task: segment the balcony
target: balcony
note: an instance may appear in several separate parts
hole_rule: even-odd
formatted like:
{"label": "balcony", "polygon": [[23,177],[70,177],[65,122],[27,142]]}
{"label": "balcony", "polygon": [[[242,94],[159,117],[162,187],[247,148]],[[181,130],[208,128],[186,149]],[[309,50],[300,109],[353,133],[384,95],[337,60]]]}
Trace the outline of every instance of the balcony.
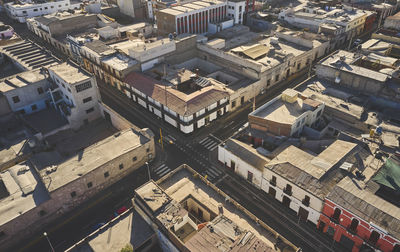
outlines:
{"label": "balcony", "polygon": [[357,234],[357,227],[355,228],[351,227],[351,225],[348,225],[347,227],[347,231],[352,234],[355,235]]}
{"label": "balcony", "polygon": [[276,186],[276,181],[272,180],[269,181],[270,185],[275,186]]}

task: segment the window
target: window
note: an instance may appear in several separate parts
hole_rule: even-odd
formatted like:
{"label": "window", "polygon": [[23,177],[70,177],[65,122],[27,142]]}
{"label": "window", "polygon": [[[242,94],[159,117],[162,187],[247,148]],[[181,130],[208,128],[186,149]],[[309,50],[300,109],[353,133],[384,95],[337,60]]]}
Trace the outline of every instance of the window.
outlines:
{"label": "window", "polygon": [[42,217],[43,216],[47,214],[46,211],[42,210],[40,210],[39,215],[40,216]]}
{"label": "window", "polygon": [[275,81],[279,81],[279,75],[278,73],[275,77]]}
{"label": "window", "polygon": [[35,12],[36,12],[39,10],[37,9],[32,10]]}
{"label": "window", "polygon": [[76,192],[74,191],[70,193],[70,194],[73,199],[76,195]]}
{"label": "window", "polygon": [[54,7],[55,6],[51,6],[52,10]]}
{"label": "window", "polygon": [[400,252],[400,245],[398,244],[397,243],[394,247],[392,252]]}
{"label": "window", "polygon": [[72,93],[71,92],[71,89],[69,88],[67,88],[68,92]]}
{"label": "window", "polygon": [[253,173],[249,171],[248,170],[247,179],[250,183],[252,183],[253,177]]}
{"label": "window", "polygon": [[276,176],[272,176],[271,181],[270,179],[270,184],[274,186],[276,186],[276,180],[277,182]]}
{"label": "window", "polygon": [[23,14],[27,14],[27,11],[22,11]]}
{"label": "window", "polygon": [[292,186],[288,184],[287,184],[284,190],[284,193],[290,196],[292,195]]}
{"label": "window", "polygon": [[377,231],[373,230],[371,233],[370,237],[369,238],[369,242],[372,244],[376,244],[380,237],[380,235]]}
{"label": "window", "polygon": [[60,5],[58,5],[58,7],[63,7]]}
{"label": "window", "polygon": [[268,79],[267,82],[267,87],[270,86],[271,83],[271,79]]}
{"label": "window", "polygon": [[302,201],[303,205],[308,206],[309,206],[310,202],[310,197],[306,195],[304,199]]}
{"label": "window", "polygon": [[93,184],[92,182],[88,182],[87,185],[88,188],[90,188],[94,185]]}
{"label": "window", "polygon": [[86,103],[91,101],[92,99],[92,97],[88,97],[83,99],[83,103]]}
{"label": "window", "polygon": [[150,150],[150,148],[147,148],[146,150],[147,154]]}
{"label": "window", "polygon": [[341,210],[339,208],[335,208],[334,213],[332,216],[332,218],[335,222],[339,222],[339,219],[341,214]]}
{"label": "window", "polygon": [[75,88],[77,92],[79,92],[83,91],[92,87],[92,85],[90,81],[80,84],[76,85]]}
{"label": "window", "polygon": [[232,101],[232,103],[231,107],[234,108],[236,105],[236,101]]}
{"label": "window", "polygon": [[120,170],[124,168],[124,165],[122,164],[120,164],[119,167]]}
{"label": "window", "polygon": [[65,87],[65,86],[62,82],[61,84],[63,87],[64,89]]}
{"label": "window", "polygon": [[321,109],[319,112],[318,110],[317,117],[319,117],[321,115],[322,111]]}
{"label": "window", "polygon": [[47,8],[49,7],[45,7],[45,10],[49,9]]}
{"label": "window", "polygon": [[20,100],[18,96],[13,96],[15,97],[12,97],[13,102],[16,103],[20,102]]}
{"label": "window", "polygon": [[132,158],[133,161],[137,161],[137,157],[136,156]]}
{"label": "window", "polygon": [[38,110],[37,109],[37,105],[35,104],[31,106],[32,111]]}
{"label": "window", "polygon": [[42,94],[44,91],[42,87],[38,87],[40,88],[37,88],[38,94]]}
{"label": "window", "polygon": [[349,227],[350,231],[356,232],[359,222],[357,219],[353,218],[351,223]]}
{"label": "window", "polygon": [[109,177],[109,172],[105,172],[104,175],[105,178]]}
{"label": "window", "polygon": [[87,110],[86,111],[87,115],[88,114],[94,111],[94,107],[91,108]]}
{"label": "window", "polygon": [[297,65],[297,70],[299,70],[301,66],[301,65],[300,61]]}

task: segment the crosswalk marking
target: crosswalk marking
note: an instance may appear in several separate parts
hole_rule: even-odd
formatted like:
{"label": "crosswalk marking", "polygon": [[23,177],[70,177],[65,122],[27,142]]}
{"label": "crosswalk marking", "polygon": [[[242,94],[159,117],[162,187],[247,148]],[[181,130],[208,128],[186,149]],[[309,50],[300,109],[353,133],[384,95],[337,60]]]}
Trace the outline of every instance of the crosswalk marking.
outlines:
{"label": "crosswalk marking", "polygon": [[201,140],[199,143],[201,145],[205,148],[210,151],[212,151],[216,149],[220,142],[218,139],[210,135],[209,136]]}
{"label": "crosswalk marking", "polygon": [[205,138],[199,142],[201,144],[205,141],[209,139],[207,136],[206,138]]}
{"label": "crosswalk marking", "polygon": [[219,144],[216,145],[209,150],[212,151],[219,146],[217,145]]}
{"label": "crosswalk marking", "polygon": [[166,174],[171,171],[169,168],[167,169],[163,172],[157,175],[159,175],[159,177],[162,177]]}
{"label": "crosswalk marking", "polygon": [[161,165],[154,170],[154,171],[157,175],[161,177],[170,171],[172,170],[167,166],[168,165],[163,164]]}

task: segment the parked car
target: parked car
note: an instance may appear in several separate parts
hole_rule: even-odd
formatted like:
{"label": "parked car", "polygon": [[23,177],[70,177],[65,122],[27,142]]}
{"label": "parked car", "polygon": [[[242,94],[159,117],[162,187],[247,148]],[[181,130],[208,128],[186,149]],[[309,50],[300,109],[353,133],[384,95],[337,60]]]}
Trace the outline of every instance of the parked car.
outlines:
{"label": "parked car", "polygon": [[360,39],[356,39],[353,44],[355,46],[357,46],[361,44],[362,42],[362,40]]}

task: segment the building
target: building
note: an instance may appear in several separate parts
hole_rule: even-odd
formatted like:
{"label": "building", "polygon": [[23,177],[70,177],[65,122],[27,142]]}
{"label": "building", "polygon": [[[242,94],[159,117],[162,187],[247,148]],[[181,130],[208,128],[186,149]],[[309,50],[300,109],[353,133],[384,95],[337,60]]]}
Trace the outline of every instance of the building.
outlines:
{"label": "building", "polygon": [[[80,10],[73,13],[65,11],[66,12],[59,12],[39,17],[27,19],[27,25],[30,30],[45,41],[59,50],[65,55],[70,56],[79,61],[80,59],[80,48],[86,43],[101,39],[109,41],[112,39],[116,40],[120,35],[117,29],[119,24],[112,19],[102,14],[90,14],[83,10]],[[112,30],[110,31],[106,31],[107,28]],[[113,34],[111,35],[107,34],[107,32]]]}
{"label": "building", "polygon": [[127,96],[135,102],[147,109],[158,117],[163,119],[170,124],[186,134],[191,133],[215,120],[224,114],[228,112],[229,97],[229,93],[222,88],[210,83],[212,80],[201,77],[196,77],[192,78],[193,73],[187,70],[184,76],[177,74],[179,79],[175,85],[166,82],[162,82],[140,73],[133,72],[128,75],[124,81],[125,85],[123,89]]}
{"label": "building", "polygon": [[384,57],[386,56],[394,58],[398,58],[400,55],[400,40],[396,43],[395,41],[396,37],[390,37],[393,38],[388,40],[387,41],[386,36],[378,36],[380,35],[376,36],[381,38],[371,39],[365,42],[361,45],[361,51],[365,53],[366,54],[377,54]]}
{"label": "building", "polygon": [[1,47],[0,48],[0,53],[2,60],[9,62],[14,66],[21,71],[33,70],[51,66],[60,63],[60,60],[57,58],[44,48],[30,41],[22,40],[16,40],[12,42],[14,43],[7,44]]}
{"label": "building", "polygon": [[[355,143],[339,140],[328,139],[320,140],[308,140],[303,142],[290,140],[284,141],[274,150],[269,151],[264,148],[265,143],[271,145],[270,139],[266,138],[263,142],[259,144],[255,142],[253,147],[239,139],[230,138],[225,144],[218,146],[218,160],[227,167],[256,187],[267,193],[298,214],[301,219],[317,225],[323,208],[325,198],[338,181],[340,181],[344,176],[339,167],[350,160],[359,149]],[[321,145],[329,146],[325,149],[322,148]]]}
{"label": "building", "polygon": [[398,90],[399,84],[398,72],[399,66],[399,59],[386,56],[382,56],[375,53],[371,53],[366,55],[362,55],[355,53],[343,51],[338,51],[337,53],[321,61],[316,67],[316,74],[321,79],[327,80],[334,84],[357,90],[366,94],[379,94],[380,97],[384,97],[389,100],[398,101],[399,94]]}
{"label": "building", "polygon": [[279,13],[279,20],[299,28],[305,28],[311,31],[320,33],[335,34],[339,45],[359,35],[363,32],[365,25],[365,20],[370,14],[369,12],[346,6],[342,6],[342,8],[327,7],[326,9],[312,3],[304,4],[294,7],[290,7],[285,9]]}
{"label": "building", "polygon": [[[30,157],[27,162],[20,163],[2,172],[2,203],[0,207],[1,217],[0,229],[2,236],[0,247],[5,250],[11,246],[28,238],[39,231],[43,226],[48,224],[75,208],[94,195],[152,159],[155,155],[153,135],[149,130],[138,130],[127,128],[119,130],[116,126],[129,125],[107,108],[109,114],[116,123],[112,124],[104,119],[89,124],[77,132],[64,130],[46,137],[44,140],[36,140],[35,154]],[[50,152],[41,150],[46,143],[54,149]],[[42,120],[49,119],[41,117]]]}
{"label": "building", "polygon": [[81,8],[81,2],[75,2],[68,0],[60,0],[56,1],[23,1],[14,3],[14,2],[5,4],[5,10],[9,17],[21,23],[25,23],[28,18],[45,15],[61,11],[73,10],[77,10]]}
{"label": "building", "polygon": [[347,245],[347,247],[353,251],[373,251],[378,250],[386,252],[397,251],[400,249],[400,242],[399,229],[400,225],[399,206],[398,201],[395,200],[399,194],[397,185],[399,180],[398,171],[400,167],[400,162],[397,157],[387,158],[384,162],[376,159],[364,163],[365,167],[353,176],[346,177],[335,186],[325,200],[323,210],[318,227],[321,231],[326,233],[336,241]]}
{"label": "building", "polygon": [[310,69],[311,63],[326,54],[330,49],[330,42],[324,36],[307,33],[290,31],[280,28],[273,35],[266,37],[262,37],[258,34],[250,31],[246,27],[238,25],[221,32],[217,37],[225,39],[225,46],[222,48],[216,48],[212,44],[206,43],[197,43],[198,57],[214,64],[218,66],[225,67],[229,64],[229,70],[246,77],[255,80],[252,85],[235,93],[231,98],[231,108],[251,100],[257,95],[279,84],[293,79]]}
{"label": "building", "polygon": [[51,103],[68,121],[72,128],[76,129],[102,116],[99,105],[100,97],[97,85],[96,79],[86,71],[70,63],[62,63],[48,68],[48,74],[52,84],[49,92],[51,97]]}
{"label": "building", "polygon": [[8,25],[3,25],[5,24],[0,22],[0,40],[9,39],[14,35],[14,31],[12,27]]}
{"label": "building", "polygon": [[[167,248],[171,251],[193,251],[216,250],[233,251],[242,250],[247,251],[251,250],[270,251],[296,251],[297,248],[253,215],[248,215],[248,211],[232,199],[226,200],[227,195],[211,184],[195,171],[186,165],[182,165],[157,182],[150,181],[135,190],[134,208],[153,229],[156,233],[161,247]],[[197,176],[195,180],[193,175]],[[234,205],[229,203],[233,201]]]}
{"label": "building", "polygon": [[295,135],[301,135],[304,126],[313,127],[316,122],[320,119],[324,109],[324,104],[304,96],[303,96],[298,92],[292,89],[286,89],[283,93],[249,114],[249,124],[251,128],[256,129],[260,131],[279,136],[285,136],[289,137]]}
{"label": "building", "polygon": [[386,29],[391,29],[399,31],[400,29],[400,12],[399,12],[394,15],[390,16],[388,16],[384,21],[384,25],[382,26]]}
{"label": "building", "polygon": [[243,23],[244,1],[231,1],[225,2],[219,1],[213,2],[206,0],[202,1],[195,1],[171,7],[157,11],[156,16],[158,31],[160,35],[177,34],[187,33],[194,34],[204,34],[209,32],[210,23],[223,23],[233,18],[235,24]]}
{"label": "building", "polygon": [[28,114],[36,112],[44,109],[50,106],[50,98],[48,94],[48,90],[50,89],[50,85],[44,72],[40,70],[35,70],[31,71],[24,72],[8,77],[1,82],[0,83],[0,95],[5,97],[7,101],[3,108],[9,107],[10,111],[14,112],[18,114]]}

